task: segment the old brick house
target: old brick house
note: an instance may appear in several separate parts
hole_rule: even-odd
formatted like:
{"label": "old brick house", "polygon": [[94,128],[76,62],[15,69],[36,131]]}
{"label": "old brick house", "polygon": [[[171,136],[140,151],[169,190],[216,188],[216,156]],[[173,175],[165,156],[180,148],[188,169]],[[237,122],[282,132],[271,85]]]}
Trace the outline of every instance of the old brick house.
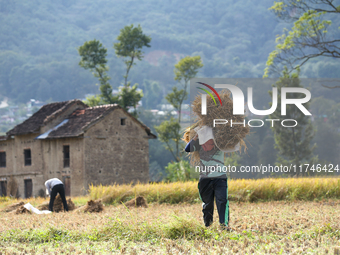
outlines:
{"label": "old brick house", "polygon": [[150,129],[117,105],[106,105],[94,107],[89,107],[79,100],[68,101],[47,104],[28,119],[7,132],[6,136],[0,137],[0,195],[14,195],[18,194],[23,197],[37,196],[45,191],[44,182],[50,178],[57,177],[65,183],[67,195],[77,196],[85,194],[90,184],[100,184],[107,185],[115,183],[149,182],[149,169],[148,140],[157,137],[149,131]]}

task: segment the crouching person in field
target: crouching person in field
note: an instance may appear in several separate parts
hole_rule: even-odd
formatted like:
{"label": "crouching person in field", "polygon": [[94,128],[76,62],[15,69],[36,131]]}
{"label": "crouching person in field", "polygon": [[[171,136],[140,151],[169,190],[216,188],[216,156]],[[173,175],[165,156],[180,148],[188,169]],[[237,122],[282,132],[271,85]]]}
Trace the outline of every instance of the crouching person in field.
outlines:
{"label": "crouching person in field", "polygon": [[224,170],[224,152],[218,149],[214,141],[214,137],[212,127],[204,126],[197,130],[197,135],[186,145],[185,150],[187,152],[193,152],[197,151],[199,154],[199,168],[197,165],[194,169],[199,169],[200,175],[198,186],[200,198],[203,202],[203,217],[205,226],[208,227],[212,224],[213,220],[214,203],[214,199],[216,200],[216,204],[219,217],[219,222],[223,228],[230,230],[229,225],[229,212],[228,189],[227,176]]}
{"label": "crouching person in field", "polygon": [[54,178],[47,180],[45,183],[46,191],[47,195],[50,195],[49,210],[53,212],[53,206],[56,195],[57,195],[58,192],[62,200],[64,208],[64,211],[68,211],[68,206],[66,201],[64,185],[60,180],[56,178]]}

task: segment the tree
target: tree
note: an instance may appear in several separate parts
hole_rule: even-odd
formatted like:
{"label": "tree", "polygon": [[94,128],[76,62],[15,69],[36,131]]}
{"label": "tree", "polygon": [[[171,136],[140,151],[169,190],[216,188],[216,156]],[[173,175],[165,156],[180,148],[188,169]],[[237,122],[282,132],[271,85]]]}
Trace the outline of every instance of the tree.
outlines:
{"label": "tree", "polygon": [[122,29],[120,34],[117,38],[119,42],[114,44],[115,51],[118,57],[125,57],[128,59],[124,61],[127,66],[127,70],[124,77],[125,79],[124,87],[119,89],[118,95],[114,96],[112,94],[112,87],[109,82],[110,78],[107,74],[108,68],[106,64],[107,49],[98,41],[96,40],[85,42],[84,45],[78,48],[78,53],[82,58],[79,65],[85,69],[89,69],[93,72],[94,76],[99,78],[100,84],[100,88],[101,94],[89,97],[87,99],[86,103],[91,106],[103,104],[111,104],[116,103],[123,107],[125,110],[129,110],[130,106],[134,108],[134,114],[136,117],[136,106],[143,96],[143,92],[137,88],[138,84],[130,86],[130,82],[127,82],[128,74],[133,64],[135,59],[141,60],[143,56],[141,50],[143,46],[150,47],[151,38],[143,34],[142,29],[139,24],[135,29],[132,24],[131,26],[127,26]]}
{"label": "tree", "polygon": [[[277,164],[288,165],[292,164],[296,166],[296,173],[291,171],[291,174],[303,175],[307,174],[305,172],[299,173],[299,166],[308,163],[310,164],[316,161],[317,157],[313,156],[313,151],[316,146],[310,145],[314,135],[314,130],[310,118],[302,113],[295,105],[289,104],[286,109],[286,114],[285,119],[292,119],[296,120],[298,124],[294,127],[284,127],[276,122],[272,128],[274,134],[275,144],[275,148],[277,151]],[[276,86],[278,90],[278,102],[281,102],[281,89],[284,87],[302,87],[297,73],[289,74],[287,68],[284,69],[283,76],[272,86]],[[271,114],[269,119],[281,119],[281,106],[279,103],[275,112]],[[305,96],[300,93],[291,93],[288,98],[301,98]],[[303,105],[307,110],[309,107],[309,102]],[[293,122],[286,125],[294,126]],[[272,90],[268,92],[272,97]]]}
{"label": "tree", "polygon": [[285,30],[283,35],[277,37],[276,41],[277,43],[276,48],[268,57],[265,70],[264,77],[267,77],[270,72],[280,73],[280,66],[288,66],[288,69],[291,71],[300,67],[311,59],[321,56],[335,58],[340,58],[340,35],[339,31],[340,27],[332,26],[339,17],[340,11],[340,6],[336,6],[333,0],[283,0],[278,2],[274,2],[274,5],[270,8],[279,19],[290,22],[294,22],[291,30]]}
{"label": "tree", "polygon": [[183,89],[179,90],[175,87],[172,88],[173,92],[168,94],[166,98],[170,104],[172,104],[175,109],[178,110],[178,121],[180,124],[181,118],[181,109],[183,102],[187,97],[188,94],[187,89],[189,81],[197,75],[199,69],[203,67],[203,64],[200,56],[196,56],[192,57],[188,56],[179,61],[175,66],[174,72],[176,77],[174,79],[182,85]]}
{"label": "tree", "polygon": [[168,164],[165,168],[167,175],[165,179],[166,181],[175,182],[181,181],[198,180],[199,178],[199,172],[196,172],[194,168],[192,167],[188,161],[181,161],[179,162],[174,162],[168,163]]}
{"label": "tree", "polygon": [[95,96],[88,98],[87,103],[92,106],[102,104],[109,104],[118,102],[118,98],[113,96],[112,95],[112,88],[108,81],[110,78],[107,74],[108,68],[106,64],[107,62],[106,55],[107,57],[107,50],[99,41],[95,40],[85,42],[84,45],[79,47],[78,52],[81,57],[81,62],[80,60],[79,65],[85,69],[90,69],[95,77],[99,78],[100,84],[100,89],[101,93],[100,96]]}
{"label": "tree", "polygon": [[[181,140],[180,127],[181,129],[181,127],[178,121],[177,121],[172,117],[171,116],[170,120],[164,121],[158,126],[155,126],[155,130],[157,131],[158,135],[160,141],[165,143],[166,147],[171,153],[176,161],[178,162],[180,161],[179,152],[179,144]],[[173,145],[172,142],[176,143],[175,144],[175,149],[173,149]]]}
{"label": "tree", "polygon": [[[179,162],[181,157],[180,154],[180,150],[181,136],[180,131],[181,109],[183,102],[188,96],[187,89],[189,81],[196,76],[199,68],[204,67],[200,56],[191,57],[187,56],[179,61],[175,66],[175,80],[183,85],[183,89],[178,89],[177,87],[173,87],[171,92],[166,95],[166,99],[178,112],[178,118],[176,121],[172,116],[169,121],[165,121],[159,126],[155,128],[159,135],[160,140],[166,143],[166,147],[172,154],[175,160]],[[173,150],[173,145],[175,147]]]}
{"label": "tree", "polygon": [[134,108],[134,113],[135,117],[137,116],[136,109],[136,107],[138,103],[142,98],[143,96],[143,92],[137,90],[137,85],[139,84],[136,84],[131,87],[132,86],[125,86],[121,88],[119,88],[119,100],[120,104],[123,108],[127,110],[130,106]]}
{"label": "tree", "polygon": [[127,82],[129,72],[131,68],[134,64],[135,59],[142,60],[143,56],[143,52],[140,50],[144,47],[150,47],[151,38],[143,33],[141,26],[135,27],[131,24],[130,26],[125,26],[121,31],[118,37],[117,36],[118,43],[114,43],[113,47],[115,50],[117,56],[125,58],[124,62],[126,65],[126,73],[124,76],[124,86],[121,90],[122,95],[121,95],[120,99],[123,107],[127,109],[130,105],[134,107],[134,114],[137,115],[136,110],[136,106],[143,96],[142,91],[137,90],[138,84],[136,83],[131,88],[131,82]]}
{"label": "tree", "polygon": [[129,26],[125,26],[121,31],[117,39],[119,42],[114,44],[113,48],[114,48],[117,56],[127,58],[124,62],[126,65],[126,73],[124,77],[125,78],[124,87],[128,86],[127,80],[129,72],[131,68],[135,63],[134,62],[135,59],[142,60],[143,56],[143,52],[140,50],[144,47],[150,47],[151,37],[144,34],[140,25],[137,27],[133,27],[133,23]]}

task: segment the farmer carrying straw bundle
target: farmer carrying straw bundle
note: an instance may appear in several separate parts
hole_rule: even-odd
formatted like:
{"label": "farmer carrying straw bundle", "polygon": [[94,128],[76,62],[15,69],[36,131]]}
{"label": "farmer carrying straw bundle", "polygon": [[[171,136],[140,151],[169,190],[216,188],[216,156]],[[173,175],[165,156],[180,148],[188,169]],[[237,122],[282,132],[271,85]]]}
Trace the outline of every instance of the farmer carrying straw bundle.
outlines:
{"label": "farmer carrying straw bundle", "polygon": [[230,231],[229,224],[229,213],[228,186],[226,170],[227,169],[224,165],[224,160],[225,154],[239,151],[242,147],[246,147],[243,139],[249,132],[249,127],[242,125],[217,125],[213,128],[213,119],[232,119],[234,123],[236,122],[240,123],[244,121],[244,116],[233,116],[233,104],[229,91],[222,91],[219,95],[221,99],[221,105],[216,105],[214,98],[207,97],[207,115],[201,115],[201,97],[197,96],[193,103],[193,111],[197,117],[193,126],[195,128],[188,128],[182,139],[187,142],[185,151],[190,153],[192,165],[199,169],[200,175],[198,186],[200,198],[203,202],[203,218],[205,226],[208,227],[213,223],[214,200],[215,198],[219,217],[219,222],[222,227]]}

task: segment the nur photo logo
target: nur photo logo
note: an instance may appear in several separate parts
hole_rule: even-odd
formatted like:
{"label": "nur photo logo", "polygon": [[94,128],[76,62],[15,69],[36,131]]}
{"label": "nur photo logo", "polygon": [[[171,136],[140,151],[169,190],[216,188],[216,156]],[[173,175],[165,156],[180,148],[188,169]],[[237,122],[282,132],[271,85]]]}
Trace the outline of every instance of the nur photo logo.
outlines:
{"label": "nur photo logo", "polygon": [[[220,97],[216,89],[222,89],[229,90],[232,96],[233,102],[233,115],[245,115],[245,98],[241,89],[235,85],[227,84],[215,84],[212,86],[206,83],[200,82],[195,82],[197,83],[206,87],[207,88],[195,87],[207,93],[205,94],[201,94],[201,114],[204,115],[210,114],[207,111],[207,96],[209,95],[213,100],[217,108],[218,105],[214,96],[216,96],[221,106],[223,105]],[[287,105],[294,105],[306,116],[310,116],[312,115],[303,104],[307,103],[311,100],[311,95],[310,91],[304,88],[292,87],[285,87],[281,89],[281,106],[281,116],[287,116]],[[253,87],[247,87],[247,105],[250,112],[251,113],[258,116],[264,116],[269,115],[275,112],[278,106],[278,90],[276,87],[272,87],[272,99],[270,108],[261,110],[254,107],[253,96]],[[264,121],[261,119],[250,119],[247,124],[251,127],[262,127],[265,121],[271,122],[271,126],[274,127],[274,122],[281,121],[281,125],[284,127],[294,127],[299,123],[294,119],[286,119],[282,120],[276,119],[265,119]],[[224,116],[220,116],[214,120],[213,126],[225,124],[230,124],[231,126],[239,124],[246,125],[246,119],[242,122],[235,122],[231,119],[227,120]],[[287,97],[293,93],[299,93],[304,95],[304,97],[296,98],[291,98]],[[292,125],[288,125],[287,122],[295,123]],[[254,122],[261,124],[255,126]],[[211,92],[205,88],[211,89]]]}

